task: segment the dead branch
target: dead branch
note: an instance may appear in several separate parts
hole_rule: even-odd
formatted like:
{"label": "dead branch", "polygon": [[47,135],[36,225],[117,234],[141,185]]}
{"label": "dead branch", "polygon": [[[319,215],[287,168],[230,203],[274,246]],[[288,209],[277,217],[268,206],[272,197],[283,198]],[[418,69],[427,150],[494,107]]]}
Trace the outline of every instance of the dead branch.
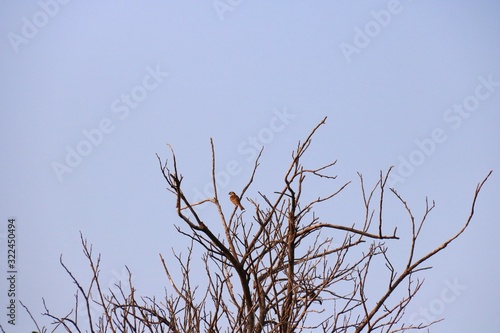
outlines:
{"label": "dead branch", "polygon": [[[167,282],[164,298],[160,301],[153,297],[139,297],[132,281],[132,273],[128,270],[128,283],[117,283],[114,290],[104,290],[99,279],[100,255],[93,254],[91,245],[81,236],[83,251],[92,273],[90,282],[86,288],[60,259],[60,263],[76,286],[75,308],[60,316],[51,313],[44,301],[45,316],[53,320],[54,331],[61,328],[69,332],[155,332],[182,333],[186,332],[287,333],[318,330],[325,332],[400,332],[426,329],[435,323],[408,324],[402,321],[407,307],[421,289],[424,279],[419,277],[428,267],[425,263],[465,232],[472,219],[478,197],[491,172],[479,183],[473,196],[470,213],[463,226],[455,234],[421,257],[415,257],[425,223],[435,206],[434,202],[425,201],[425,212],[421,217],[415,216],[410,205],[392,188],[387,191],[387,181],[392,168],[380,173],[375,185],[366,184],[362,175],[358,173],[364,211],[360,221],[329,221],[327,216],[317,216],[319,206],[331,210],[331,204],[351,182],[337,184],[336,175],[330,173],[337,161],[310,168],[305,157],[314,135],[327,122],[325,116],[296,147],[282,179],[276,181],[276,191],[266,194],[256,189],[259,178],[258,170],[264,153],[261,148],[239,197],[243,199],[247,193],[257,193],[246,197],[253,209],[238,215],[236,206],[229,213],[224,210],[216,178],[217,164],[215,144],[210,140],[213,195],[192,203],[187,197],[173,148],[169,145],[170,158],[163,160],[157,155],[161,171],[182,226],[176,226],[177,231],[192,241],[185,256],[173,251],[174,265],[160,254]],[[402,267],[393,260],[388,249],[403,242],[396,230],[388,230],[384,221],[387,193],[394,195],[403,208],[411,230],[409,251]],[[327,194],[315,194],[309,202],[304,199],[312,189],[308,179],[319,179],[332,186]],[[203,270],[192,271],[192,258],[196,250],[202,250]],[[220,221],[205,221],[215,218],[200,209],[202,205],[214,205]],[[202,286],[195,283],[197,274],[203,274],[206,279]],[[91,306],[98,306],[100,313],[93,312]],[[374,282],[379,288],[370,288]],[[42,333],[47,329],[36,327]],[[81,305],[85,311],[77,311]]]}

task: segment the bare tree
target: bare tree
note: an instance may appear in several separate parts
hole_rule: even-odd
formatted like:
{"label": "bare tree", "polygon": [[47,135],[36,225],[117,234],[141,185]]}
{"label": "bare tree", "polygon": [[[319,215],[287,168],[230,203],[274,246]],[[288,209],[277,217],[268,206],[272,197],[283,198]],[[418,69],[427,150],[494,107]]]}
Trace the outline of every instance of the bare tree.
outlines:
{"label": "bare tree", "polygon": [[[226,195],[221,199],[216,178],[216,157],[214,144],[211,140],[213,197],[192,203],[184,192],[183,177],[179,171],[175,153],[170,146],[171,161],[158,158],[163,176],[175,200],[175,207],[184,227],[176,227],[179,233],[192,240],[186,257],[175,253],[180,269],[181,279],[177,279],[160,253],[160,259],[171,285],[162,301],[151,298],[137,296],[130,277],[126,286],[118,285],[117,292],[104,293],[99,280],[100,255],[95,258],[92,254],[92,247],[82,238],[82,246],[93,273],[89,286],[85,289],[60,259],[61,263],[77,286],[74,309],[64,316],[56,316],[47,309],[45,315],[54,320],[55,328],[63,327],[69,332],[82,332],[82,324],[93,332],[226,332],[250,333],[271,332],[282,333],[307,331],[340,332],[396,332],[425,329],[434,323],[404,323],[405,309],[423,285],[422,271],[429,269],[428,260],[444,249],[465,231],[472,219],[478,194],[492,171],[477,185],[472,201],[470,213],[461,227],[438,246],[423,255],[417,255],[417,245],[424,225],[436,204],[425,199],[425,212],[418,218],[403,197],[387,185],[392,167],[379,175],[378,181],[368,187],[362,175],[358,174],[364,209],[363,219],[351,224],[338,224],[330,222],[316,215],[316,208],[336,198],[351,182],[335,185],[336,177],[328,173],[336,162],[313,168],[306,166],[304,156],[312,142],[313,135],[326,122],[325,117],[297,147],[291,156],[291,162],[283,177],[281,189],[271,194],[260,193],[256,198],[247,198],[252,212],[239,213],[236,205],[230,215],[222,209],[221,200],[228,200]],[[392,258],[389,248],[401,242],[396,228],[389,230],[384,226],[383,212],[387,193],[399,201],[406,212],[410,234],[407,254],[403,263]],[[325,182],[333,182],[331,192],[308,201],[303,199],[308,182],[314,176]],[[195,249],[201,249],[207,283],[202,287],[193,282],[191,262]],[[253,186],[262,153],[261,149],[247,183],[239,194],[240,199]],[[218,221],[207,221],[207,211],[200,209],[204,205],[212,205],[218,211]],[[89,308],[96,303],[103,312],[93,317]],[[83,303],[84,314],[76,313]]]}

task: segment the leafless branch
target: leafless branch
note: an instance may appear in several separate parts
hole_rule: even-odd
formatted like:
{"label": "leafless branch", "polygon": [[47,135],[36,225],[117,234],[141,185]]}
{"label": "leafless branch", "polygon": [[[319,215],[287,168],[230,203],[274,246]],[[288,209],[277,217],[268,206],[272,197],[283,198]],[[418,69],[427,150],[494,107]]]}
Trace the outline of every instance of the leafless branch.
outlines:
{"label": "leafless branch", "polygon": [[[174,149],[169,145],[170,158],[163,160],[157,155],[161,171],[173,199],[175,210],[181,222],[175,229],[192,241],[186,254],[173,252],[173,264],[160,254],[168,285],[163,299],[138,296],[132,282],[132,274],[127,267],[128,281],[124,284],[120,281],[113,290],[105,290],[99,279],[100,255],[94,255],[91,247],[81,234],[82,246],[92,274],[90,284],[86,288],[60,259],[61,264],[76,286],[75,308],[62,317],[51,313],[44,301],[45,315],[53,320],[54,330],[61,328],[69,332],[149,332],[182,333],[186,332],[287,333],[308,331],[339,332],[399,332],[428,329],[433,323],[408,324],[404,322],[405,310],[423,286],[422,272],[430,268],[426,262],[445,248],[465,231],[472,219],[479,194],[491,172],[476,187],[469,216],[460,230],[436,247],[420,257],[415,254],[426,222],[436,204],[426,198],[423,216],[415,216],[410,204],[393,189],[386,190],[391,168],[380,172],[374,184],[367,184],[362,175],[358,173],[364,212],[359,221],[331,221],[318,213],[332,208],[331,202],[343,194],[350,182],[337,184],[337,176],[330,173],[337,161],[310,168],[305,157],[314,135],[326,122],[326,116],[312,130],[291,154],[291,160],[274,192],[264,193],[255,188],[261,176],[258,172],[264,149],[259,152],[244,187],[238,192],[241,199],[246,198],[253,208],[240,215],[235,206],[230,212],[225,212],[217,181],[217,161],[214,141],[210,139],[213,196],[192,203],[185,195],[184,177],[180,174]],[[391,257],[389,249],[405,241],[407,237],[399,237],[396,228],[389,230],[384,220],[387,193],[394,196],[404,209],[411,234],[404,248],[409,250],[402,265]],[[327,194],[316,195],[310,200],[305,200],[311,189],[310,179],[318,179],[332,186]],[[192,257],[199,248],[204,269],[192,270]],[[202,205],[214,205],[219,223],[213,223],[214,216],[201,211]],[[202,273],[206,283],[198,285],[194,278]],[[92,306],[98,306],[100,313],[94,314]],[[244,196],[253,191],[257,197]],[[46,333],[46,329],[37,327],[41,333]],[[81,304],[86,311],[77,311]]]}

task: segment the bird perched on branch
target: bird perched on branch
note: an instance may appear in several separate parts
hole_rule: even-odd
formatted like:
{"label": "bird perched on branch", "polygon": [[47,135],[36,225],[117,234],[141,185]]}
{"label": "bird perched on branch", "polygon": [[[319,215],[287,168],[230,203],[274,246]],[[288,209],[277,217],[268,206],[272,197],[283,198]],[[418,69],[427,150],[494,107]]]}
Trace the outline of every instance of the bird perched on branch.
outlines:
{"label": "bird perched on branch", "polygon": [[240,198],[232,191],[228,193],[230,197],[229,197],[231,202],[242,210],[242,211],[246,209],[241,205],[240,200]]}

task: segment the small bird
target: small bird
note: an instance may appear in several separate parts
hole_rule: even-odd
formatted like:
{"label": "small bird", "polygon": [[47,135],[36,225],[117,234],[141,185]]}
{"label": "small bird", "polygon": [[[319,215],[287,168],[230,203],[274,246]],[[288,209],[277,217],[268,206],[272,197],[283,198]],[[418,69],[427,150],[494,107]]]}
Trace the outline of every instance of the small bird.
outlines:
{"label": "small bird", "polygon": [[229,197],[231,202],[242,210],[242,211],[246,209],[241,205],[240,200],[240,198],[232,191],[228,193],[230,197]]}

